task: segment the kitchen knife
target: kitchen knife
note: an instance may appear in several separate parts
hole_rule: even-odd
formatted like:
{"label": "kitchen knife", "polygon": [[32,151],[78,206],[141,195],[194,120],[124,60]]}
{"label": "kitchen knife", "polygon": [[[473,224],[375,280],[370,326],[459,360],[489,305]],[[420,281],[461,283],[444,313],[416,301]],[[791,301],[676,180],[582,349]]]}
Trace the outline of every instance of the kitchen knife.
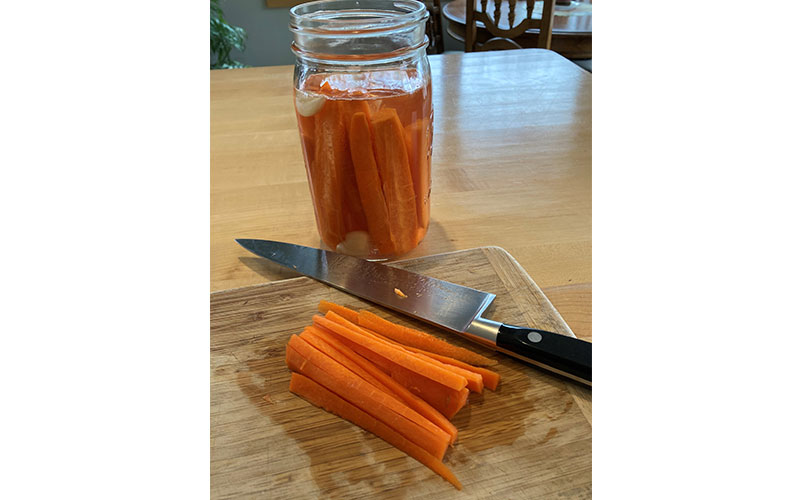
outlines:
{"label": "kitchen knife", "polygon": [[591,360],[592,344],[579,339],[543,330],[509,325],[480,316],[497,296],[492,294],[396,268],[383,264],[324,250],[275,241],[251,239],[236,239],[241,246],[255,254],[353,295],[446,329],[495,350],[500,351],[539,367],[591,386]]}

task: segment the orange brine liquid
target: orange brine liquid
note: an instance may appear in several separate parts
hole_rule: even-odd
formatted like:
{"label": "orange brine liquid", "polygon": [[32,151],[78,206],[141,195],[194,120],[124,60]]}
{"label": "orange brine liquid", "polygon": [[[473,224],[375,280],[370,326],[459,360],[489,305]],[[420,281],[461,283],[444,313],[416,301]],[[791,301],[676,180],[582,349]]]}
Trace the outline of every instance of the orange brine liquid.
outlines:
{"label": "orange brine liquid", "polygon": [[339,73],[315,74],[305,79],[301,89],[295,89],[295,105],[305,161],[320,236],[327,246],[339,252],[375,259],[388,258],[406,253],[416,247],[426,234],[429,222],[429,213],[432,128],[431,85],[417,77],[416,69],[367,72],[356,74]]}

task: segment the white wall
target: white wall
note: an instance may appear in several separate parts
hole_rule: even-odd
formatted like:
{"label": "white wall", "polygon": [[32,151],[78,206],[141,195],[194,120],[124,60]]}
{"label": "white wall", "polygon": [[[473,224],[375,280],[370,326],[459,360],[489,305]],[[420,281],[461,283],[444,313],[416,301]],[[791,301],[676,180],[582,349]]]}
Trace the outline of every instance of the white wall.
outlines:
{"label": "white wall", "polygon": [[[246,47],[244,53],[234,50],[231,55],[233,59],[250,66],[265,66],[294,64],[294,57],[290,49],[292,38],[288,28],[289,18],[289,8],[266,8],[266,0],[228,0],[221,3],[226,21],[235,26],[239,26],[245,29],[247,33]],[[446,32],[446,19],[443,19],[443,25],[446,51],[463,51],[463,44],[450,37]]]}

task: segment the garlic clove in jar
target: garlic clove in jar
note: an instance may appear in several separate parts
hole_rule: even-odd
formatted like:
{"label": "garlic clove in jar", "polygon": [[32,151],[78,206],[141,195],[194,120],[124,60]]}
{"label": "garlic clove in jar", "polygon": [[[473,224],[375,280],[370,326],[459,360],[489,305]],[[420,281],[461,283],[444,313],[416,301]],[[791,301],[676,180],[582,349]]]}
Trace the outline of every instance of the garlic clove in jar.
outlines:
{"label": "garlic clove in jar", "polygon": [[316,114],[321,109],[325,102],[325,98],[324,96],[312,94],[301,90],[296,90],[295,101],[295,106],[298,113],[304,117],[310,117]]}
{"label": "garlic clove in jar", "polygon": [[345,236],[345,240],[337,245],[336,250],[339,253],[362,257],[369,255],[371,245],[368,233],[364,231],[351,231]]}

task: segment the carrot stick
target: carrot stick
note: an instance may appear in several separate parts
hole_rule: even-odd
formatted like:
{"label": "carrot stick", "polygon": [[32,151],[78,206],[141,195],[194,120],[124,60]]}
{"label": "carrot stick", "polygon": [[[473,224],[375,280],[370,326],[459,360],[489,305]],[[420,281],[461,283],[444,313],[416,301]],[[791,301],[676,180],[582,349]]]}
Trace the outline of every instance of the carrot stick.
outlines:
{"label": "carrot stick", "polygon": [[327,99],[321,110],[314,115],[315,150],[313,163],[309,164],[309,175],[321,237],[328,247],[334,248],[344,239],[345,231],[342,209],[342,173],[349,156],[345,126],[342,122],[338,102]]}
{"label": "carrot stick", "polygon": [[[396,430],[405,437],[422,447],[438,458],[443,457],[449,443],[449,435],[406,406],[384,392],[377,389],[337,362],[321,352],[296,335],[292,335],[287,348],[287,364],[290,370],[304,374],[380,420]],[[418,422],[427,422],[428,425],[422,425]]]}
{"label": "carrot stick", "polygon": [[[319,339],[314,337],[306,332],[306,338],[300,337],[293,341],[290,339],[290,347],[299,352],[301,356],[306,357],[315,365],[322,370],[329,373],[334,377],[343,376],[347,378],[346,390],[356,390],[360,387],[367,389],[377,400],[387,408],[427,431],[433,436],[438,445],[443,438],[449,443],[449,435],[426,418],[406,406],[394,396],[392,392],[383,388],[370,384],[371,387],[364,386],[361,380],[352,378],[355,374],[339,361],[344,357],[336,349],[330,348],[329,352],[336,357],[331,357],[318,349],[309,340],[316,340],[325,348],[330,347]],[[439,448],[430,451],[435,454],[439,454]],[[350,399],[351,395],[343,394],[346,399]],[[400,423],[407,427],[404,421]],[[375,416],[380,419],[380,414]],[[391,425],[391,421],[386,423]],[[318,353],[313,350],[317,349]],[[348,359],[344,360],[349,363]]]}
{"label": "carrot stick", "polygon": [[347,347],[337,338],[326,331],[312,326],[312,332],[339,352],[374,378],[391,392],[404,402],[412,409],[432,422],[450,435],[450,445],[454,444],[457,437],[457,429],[447,418],[425,401],[417,396],[379,369],[368,360]]}
{"label": "carrot stick", "polygon": [[[367,230],[368,228],[365,210],[362,203],[358,188],[352,155],[349,150],[343,163],[342,183],[345,211],[345,226],[347,232],[358,230]],[[339,104],[342,117],[342,123],[346,130],[348,137],[346,147],[350,148],[351,124],[352,116],[356,113],[369,113],[369,108],[365,100],[341,100]]]}
{"label": "carrot stick", "polygon": [[359,365],[353,361],[344,356],[320,336],[328,334],[312,326],[308,326],[300,335],[300,338],[341,364],[372,385],[376,388],[390,394],[392,391]]}
{"label": "carrot stick", "polygon": [[[313,165],[314,161],[315,150],[314,139],[313,135],[309,136],[301,133],[302,150],[304,154],[305,164],[309,166]],[[313,134],[313,127],[312,132]]]}
{"label": "carrot stick", "polygon": [[459,367],[465,370],[471,371],[481,376],[485,387],[493,391],[496,390],[500,380],[500,375],[497,373],[487,369],[470,365],[459,360],[438,354],[429,352],[412,347],[406,346],[408,350],[424,355],[437,360],[443,363]]}
{"label": "carrot stick", "polygon": [[374,133],[375,158],[382,181],[383,189],[390,218],[391,231],[398,253],[404,253],[412,249],[416,242],[417,217],[416,200],[405,141],[405,132],[396,111],[391,108],[382,108],[371,120]]}
{"label": "carrot stick", "polygon": [[[449,435],[449,445],[454,444],[457,430],[444,416],[422,400],[414,395],[378,369],[368,361],[347,348],[326,332],[313,326],[308,326],[299,337],[347,368],[378,389],[394,397],[399,403],[405,403],[422,418],[417,423],[421,426],[432,430],[430,425],[434,425]],[[398,388],[404,391],[399,393]],[[350,356],[344,352],[349,351]],[[403,394],[402,398],[397,394]]]}
{"label": "carrot stick", "polygon": [[368,113],[355,113],[352,117],[350,126],[349,139],[350,150],[358,191],[362,204],[365,208],[366,222],[371,239],[380,252],[385,255],[395,254],[395,246],[390,227],[390,215],[381,185],[381,181],[374,155],[372,136],[368,119]]}
{"label": "carrot stick", "polygon": [[465,405],[470,390],[465,387],[460,391],[456,391],[404,367],[390,361],[370,350],[345,338],[336,338],[347,347],[371,362],[397,382],[422,399],[444,415],[447,419],[451,419]]}
{"label": "carrot stick", "polygon": [[343,120],[349,133],[351,128],[352,118],[355,114],[361,113],[365,115],[368,119],[370,115],[369,106],[366,100],[356,99],[349,100],[345,100],[341,101],[342,106]]}
{"label": "carrot stick", "polygon": [[[413,347],[409,346],[403,346],[405,349],[415,353],[421,354],[446,364],[461,368],[468,371],[471,371],[481,376],[485,387],[493,391],[496,390],[500,380],[500,375],[497,373],[482,367],[477,367],[452,358]],[[395,342],[391,340],[363,327],[362,329],[390,342]],[[396,343],[398,346],[403,344]]]}
{"label": "carrot stick", "polygon": [[329,311],[333,311],[340,316],[343,317],[352,323],[357,323],[358,317],[357,311],[348,308],[335,303],[324,300],[321,300],[318,306],[318,309],[323,315]]}
{"label": "carrot stick", "polygon": [[405,137],[409,160],[410,168],[415,190],[418,223],[421,228],[427,228],[429,223],[429,208],[428,204],[430,187],[430,161],[429,157],[430,145],[428,129],[428,119],[419,119],[405,127]]}
{"label": "carrot stick", "polygon": [[400,349],[425,361],[443,368],[463,377],[467,380],[467,387],[471,392],[481,393],[483,389],[484,384],[481,376],[473,371],[466,370],[460,367],[443,363],[426,355],[410,351],[407,347],[354,324],[334,311],[329,311],[325,317],[350,329],[396,348]]}
{"label": "carrot stick", "polygon": [[315,133],[315,120],[314,116],[303,116],[298,112],[296,112],[302,147],[305,157],[306,165],[310,165],[314,162],[315,145],[314,147]]}
{"label": "carrot stick", "polygon": [[327,81],[326,81],[321,85],[319,90],[321,94],[332,97],[334,94],[334,92],[329,82]]}
{"label": "carrot stick", "polygon": [[419,227],[418,227],[416,231],[416,241],[418,245],[422,240],[427,232],[427,228]]}
{"label": "carrot stick", "polygon": [[444,363],[436,359],[421,353],[410,351],[414,354],[427,361],[450,371],[465,378],[467,381],[467,387],[471,392],[482,393],[484,386],[482,376],[476,373],[454,365]]}
{"label": "carrot stick", "polygon": [[[313,322],[326,328],[341,337],[345,338],[370,350],[392,362],[402,366],[438,383],[455,390],[459,390],[467,386],[466,379],[447,370],[422,360],[408,353],[371,338],[367,337],[329,319],[315,314]],[[327,314],[336,314],[330,312]]]}
{"label": "carrot stick", "polygon": [[[412,411],[385,393],[376,389],[352,374],[354,380],[360,381],[362,385],[356,388],[346,385],[354,383],[352,379],[348,382],[338,379],[312,362],[310,362],[294,348],[287,347],[287,362],[290,370],[306,375],[387,425],[411,441],[420,446],[439,459],[443,457],[449,443],[449,435],[428,421],[428,425],[436,428],[434,433],[416,422],[399,413],[399,408],[409,412]],[[392,402],[398,411],[391,409],[387,406],[387,402]],[[309,346],[308,348],[326,358],[323,354]],[[416,418],[421,421],[425,419],[417,414]]]}
{"label": "carrot stick", "polygon": [[[458,391],[449,388],[414,371],[397,364],[367,348],[342,337],[337,338],[352,350],[369,360],[413,393],[417,395],[449,419],[451,418],[465,405],[469,391],[466,387]],[[388,340],[382,339],[377,335],[349,322],[334,312],[328,311],[325,318],[344,326],[356,334],[368,337],[372,336],[374,340],[389,344]],[[426,364],[432,360],[422,360]],[[408,350],[404,352],[411,354]]]}
{"label": "carrot stick", "polygon": [[302,397],[311,403],[343,418],[377,436],[427,467],[461,490],[462,486],[453,473],[442,462],[422,448],[405,438],[394,430],[311,379],[293,372],[289,387],[290,391]]}
{"label": "carrot stick", "polygon": [[386,320],[366,310],[359,310],[358,325],[374,331],[403,345],[414,347],[460,360],[473,365],[484,366],[490,366],[496,364],[497,362],[469,350],[453,345],[423,332],[399,325]]}

